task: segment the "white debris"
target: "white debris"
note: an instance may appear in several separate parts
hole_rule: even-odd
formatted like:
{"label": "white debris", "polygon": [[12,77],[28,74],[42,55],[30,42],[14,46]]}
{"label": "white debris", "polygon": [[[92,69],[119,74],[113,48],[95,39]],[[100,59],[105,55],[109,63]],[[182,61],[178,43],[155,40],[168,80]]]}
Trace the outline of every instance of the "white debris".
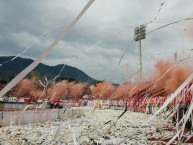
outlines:
{"label": "white debris", "polygon": [[[24,125],[20,126],[9,126],[0,128],[0,144],[10,144],[35,145],[39,144],[43,145],[54,144],[72,144],[76,141],[76,144],[84,145],[91,144],[101,145],[110,144],[116,144],[123,140],[125,137],[130,136],[126,141],[125,139],[125,144],[134,144],[138,145],[153,144],[160,144],[159,139],[161,138],[174,136],[174,133],[160,128],[158,132],[157,125],[162,122],[165,125],[169,125],[171,122],[165,122],[160,118],[155,118],[151,121],[145,126],[140,126],[149,116],[145,114],[133,112],[126,112],[118,121],[117,118],[122,112],[122,110],[97,110],[85,109],[84,112],[84,116],[82,119],[78,118],[72,120],[66,119],[59,120],[51,122],[40,123]],[[57,129],[61,126],[65,129],[60,130],[55,137]],[[104,124],[110,120],[112,121],[106,124]],[[154,138],[154,140],[150,140],[150,138]],[[68,128],[70,124],[70,129]]]}

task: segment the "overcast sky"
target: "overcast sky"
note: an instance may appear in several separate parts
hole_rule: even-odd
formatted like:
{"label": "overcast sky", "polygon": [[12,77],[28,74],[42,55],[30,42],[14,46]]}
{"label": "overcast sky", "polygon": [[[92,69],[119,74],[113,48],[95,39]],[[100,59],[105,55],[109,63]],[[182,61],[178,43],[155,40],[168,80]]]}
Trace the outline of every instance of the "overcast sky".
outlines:
{"label": "overcast sky", "polygon": [[[134,27],[152,21],[155,17],[162,3],[165,2],[155,22],[147,26],[147,32],[165,24],[187,17],[193,17],[193,1],[191,0],[132,0],[96,0],[76,25],[62,40],[57,46],[46,58],[43,62],[49,65],[65,64],[73,66],[82,70],[90,76],[96,79],[103,79],[110,80],[114,82],[124,82],[128,81],[131,74],[137,70],[138,57],[137,52],[138,43],[135,42],[128,48],[128,45],[133,38]],[[35,59],[46,49],[63,30],[78,14],[88,1],[86,0],[43,0],[39,1],[29,0],[0,0],[0,56],[12,56],[20,53],[33,41],[33,45],[22,57]],[[172,59],[173,53],[177,51],[180,58],[188,55],[193,47],[193,37],[191,33],[193,28],[193,20],[176,24],[154,32],[147,36],[145,40],[142,40],[142,52],[143,58],[144,76],[153,71],[153,65],[159,59]],[[128,50],[122,61],[118,71],[113,75],[107,75],[115,69],[122,54],[126,47]],[[43,37],[39,38],[44,32],[49,32]]]}

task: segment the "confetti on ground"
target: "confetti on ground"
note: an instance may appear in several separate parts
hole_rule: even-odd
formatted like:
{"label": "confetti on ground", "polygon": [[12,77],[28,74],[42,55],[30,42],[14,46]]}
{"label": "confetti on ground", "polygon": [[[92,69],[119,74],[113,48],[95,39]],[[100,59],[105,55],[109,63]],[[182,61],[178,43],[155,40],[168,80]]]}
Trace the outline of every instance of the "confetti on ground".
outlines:
{"label": "confetti on ground", "polygon": [[[163,128],[167,126],[172,125],[170,121],[166,122],[159,116],[151,121],[145,126],[141,127],[141,124],[150,116],[142,113],[132,112],[126,112],[118,121],[117,118],[124,110],[95,110],[94,112],[90,109],[84,109],[84,115],[80,118],[74,118],[73,120],[65,119],[57,120],[53,122],[40,123],[24,125],[20,126],[9,126],[0,128],[0,144],[12,145],[19,144],[33,145],[40,144],[44,145],[51,144],[73,144],[73,135],[79,145],[100,144],[116,144],[123,140],[125,137],[130,136],[125,142],[125,144],[161,144],[160,138],[166,137],[171,137],[175,135],[174,132],[168,130]],[[64,124],[58,137],[54,141],[54,136],[57,129],[61,124]],[[112,121],[107,124],[104,124],[111,119]],[[161,125],[158,129],[157,127],[160,122]]]}

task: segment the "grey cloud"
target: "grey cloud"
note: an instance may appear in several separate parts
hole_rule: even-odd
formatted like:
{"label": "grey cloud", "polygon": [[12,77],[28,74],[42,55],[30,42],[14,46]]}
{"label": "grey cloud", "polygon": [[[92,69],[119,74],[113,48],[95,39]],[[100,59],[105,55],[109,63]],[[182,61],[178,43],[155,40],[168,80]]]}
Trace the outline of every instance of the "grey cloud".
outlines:
{"label": "grey cloud", "polygon": [[[131,0],[127,1],[123,0],[96,0],[86,13],[77,24],[59,44],[48,56],[43,62],[50,65],[54,65],[63,63],[71,65],[81,69],[96,79],[104,79],[104,74],[107,74],[115,69],[124,50],[133,38],[133,27],[148,22],[154,18],[163,0],[156,1],[148,0]],[[2,0],[0,3],[0,16],[1,20],[0,25],[0,55],[15,55],[21,52],[25,47],[28,44],[44,32],[58,25],[62,25],[60,28],[56,29],[49,33],[43,38],[35,42],[33,46],[25,53],[24,57],[36,58],[50,45],[55,38],[76,16],[85,4],[88,1],[66,0],[57,0],[53,1],[49,0],[38,1],[30,0],[26,1],[22,0],[13,1],[9,0]],[[184,55],[188,55],[190,49],[193,45],[192,39],[183,31],[188,22],[184,22],[160,30],[148,35],[146,39],[142,41],[143,65],[148,69],[143,71],[147,74],[148,70],[153,68],[153,64],[156,63],[157,59],[164,58],[166,59],[171,58],[174,52],[184,50]],[[183,1],[179,0],[174,1],[166,1],[155,23],[148,25],[147,30],[148,31],[168,23],[191,15],[192,11],[192,0]],[[116,73],[114,79],[118,82],[123,82],[127,80],[129,75],[136,71],[137,67],[137,52],[138,42],[133,42],[123,59],[119,69]],[[80,57],[81,58],[76,57],[99,41],[103,41]],[[121,67],[125,64],[129,64],[129,70],[127,72]],[[106,79],[111,79],[111,76],[107,76]]]}

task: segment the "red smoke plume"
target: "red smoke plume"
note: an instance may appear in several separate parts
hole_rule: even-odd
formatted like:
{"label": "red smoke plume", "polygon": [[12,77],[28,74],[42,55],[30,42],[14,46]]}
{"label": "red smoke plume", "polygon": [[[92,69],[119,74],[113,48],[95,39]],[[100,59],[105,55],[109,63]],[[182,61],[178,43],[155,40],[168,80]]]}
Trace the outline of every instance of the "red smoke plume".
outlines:
{"label": "red smoke plume", "polygon": [[49,87],[48,92],[49,97],[52,98],[60,98],[64,99],[68,97],[69,95],[69,84],[68,82],[64,80],[65,81],[59,82],[61,83],[51,85],[51,87]]}
{"label": "red smoke plume", "polygon": [[17,97],[22,97],[28,95],[29,95],[29,94],[32,88],[33,89],[34,89],[34,85],[33,84],[30,80],[26,79],[22,80],[22,81],[20,85],[20,87],[17,93]]}
{"label": "red smoke plume", "polygon": [[[91,91],[91,93],[94,97],[96,99],[122,99],[127,98],[130,96],[134,96],[140,91],[150,86],[150,84],[146,83],[139,83],[135,85],[132,84],[128,82],[120,85],[116,87],[109,82],[103,82],[94,86],[94,87]],[[57,84],[53,84],[48,87],[48,98],[70,99],[75,98],[82,98],[82,97],[87,90],[88,86],[87,84],[82,83],[68,82],[64,80],[64,81],[61,82]],[[193,70],[188,67],[180,65],[178,65],[172,69],[159,81],[158,82],[155,89],[163,89],[168,93],[173,93],[185,80],[193,71]],[[17,97],[40,97],[41,95],[45,98],[46,97],[45,90],[42,94],[43,88],[43,87],[37,83],[34,83],[33,81],[26,79],[24,79],[20,84],[20,86],[17,93]],[[174,62],[170,61],[160,60],[155,64],[155,69],[156,69],[152,76],[153,76],[151,79],[152,83],[157,81],[166,71],[174,65]]]}
{"label": "red smoke plume", "polygon": [[[192,71],[193,70],[185,66],[176,66],[167,73],[158,83],[156,88],[160,89],[163,88],[165,89],[167,93],[173,93],[185,80],[191,73]],[[154,74],[154,76],[152,80],[155,81],[159,79],[170,67],[174,65],[174,63],[170,61],[160,60],[155,64],[155,66],[156,70]]]}
{"label": "red smoke plume", "polygon": [[133,87],[134,86],[130,83],[126,83],[119,85],[114,93],[112,97],[112,99],[121,99],[126,98],[129,94],[129,93]]}
{"label": "red smoke plume", "polygon": [[[52,98],[64,99],[77,98],[81,98],[84,94],[86,90],[87,86],[87,84],[82,83],[78,83],[70,82],[70,83],[64,80],[64,81],[61,82],[56,84],[53,84],[48,87],[47,94],[48,99]],[[39,84],[35,83],[32,81],[28,79],[24,79],[20,84],[19,89],[17,93],[17,97],[30,97],[39,98],[40,96],[44,98],[46,97],[45,89],[43,92],[43,87]]]}
{"label": "red smoke plume", "polygon": [[73,98],[81,98],[84,94],[87,88],[87,84],[83,83],[78,83],[73,85],[72,85],[70,89],[70,96],[73,96]]}
{"label": "red smoke plume", "polygon": [[24,79],[24,81],[23,79],[19,86],[18,92],[17,93],[17,97],[32,97],[37,98],[41,96],[41,97],[45,97],[45,92],[43,92],[43,87],[42,87],[39,85],[28,79]]}
{"label": "red smoke plume", "polygon": [[91,92],[94,97],[94,98],[101,99],[106,99],[110,98],[113,94],[114,90],[115,92],[116,87],[114,86],[109,82],[104,82],[97,84],[92,90],[92,92]]}

